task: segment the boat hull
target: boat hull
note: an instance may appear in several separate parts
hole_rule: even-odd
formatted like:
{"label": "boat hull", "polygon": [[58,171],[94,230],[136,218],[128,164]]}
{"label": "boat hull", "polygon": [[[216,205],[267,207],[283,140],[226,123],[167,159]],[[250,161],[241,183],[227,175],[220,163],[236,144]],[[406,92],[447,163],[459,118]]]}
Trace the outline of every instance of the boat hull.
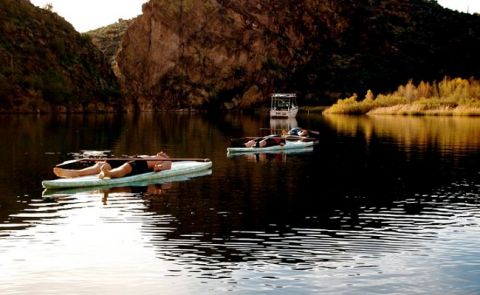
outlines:
{"label": "boat hull", "polygon": [[108,186],[133,183],[144,181],[167,179],[177,176],[184,175],[186,176],[191,174],[194,175],[201,171],[210,169],[212,166],[212,162],[182,161],[172,162],[172,166],[171,169],[158,172],[151,172],[118,178],[107,178],[101,179],[96,175],[87,176],[72,178],[63,178],[51,180],[46,180],[42,181],[42,186],[47,189],[59,189],[85,187]]}
{"label": "boat hull", "polygon": [[270,117],[275,118],[295,118],[298,112],[298,108],[295,107],[288,110],[276,110],[274,109],[270,110]]}

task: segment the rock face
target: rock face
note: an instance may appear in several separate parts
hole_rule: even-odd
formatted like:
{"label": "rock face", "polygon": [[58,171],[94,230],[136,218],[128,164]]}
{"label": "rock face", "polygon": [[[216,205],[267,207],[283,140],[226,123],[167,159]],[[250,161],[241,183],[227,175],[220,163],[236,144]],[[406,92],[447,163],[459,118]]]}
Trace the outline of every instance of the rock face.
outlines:
{"label": "rock face", "polygon": [[286,72],[293,71],[298,63],[306,63],[312,53],[305,50],[307,41],[302,31],[304,26],[314,26],[312,18],[299,12],[305,8],[294,5],[293,1],[285,6],[284,1],[238,1],[184,0],[182,1],[151,1],[143,6],[143,15],[134,22],[126,32],[117,60],[121,73],[121,84],[132,94],[140,98],[140,108],[176,107],[197,106],[234,96],[245,97],[239,100],[241,107],[246,107],[262,99],[273,90],[276,82],[282,79],[282,69]]}
{"label": "rock face", "polygon": [[[56,13],[33,6],[28,0],[0,0],[0,112],[99,112],[131,109],[144,110],[187,108],[231,109],[265,105],[271,92],[285,91],[297,93],[300,105],[317,104],[329,105],[339,98],[349,97],[355,92],[361,95],[371,88],[375,93],[388,92],[411,79],[415,82],[440,80],[445,77],[480,77],[480,16],[456,12],[442,8],[433,0],[151,0],[143,6],[143,14],[132,21],[122,21],[115,25],[82,35]],[[104,54],[92,45],[92,38]]]}
{"label": "rock face", "polygon": [[35,7],[27,0],[0,0],[0,112],[113,112],[124,108],[118,83],[109,64],[105,59],[103,54],[93,45],[89,38],[76,32],[70,24],[53,12]]}
{"label": "rock face", "polygon": [[116,23],[87,32],[85,33],[90,36],[94,45],[101,50],[107,59],[112,65],[114,68],[116,64],[116,55],[121,41],[125,32],[129,26],[133,21],[133,19],[126,20],[120,19],[117,23]]}
{"label": "rock face", "polygon": [[480,28],[480,17],[458,13],[441,8],[435,1],[425,0],[238,0],[152,0],[143,6],[143,14],[132,23],[125,33],[117,55],[118,73],[122,87],[132,98],[131,102],[139,109],[180,108],[205,106],[215,108],[224,106],[246,108],[266,100],[272,91],[293,91],[299,93],[303,103],[329,103],[351,91],[363,92],[370,88],[377,92],[392,89],[410,79],[439,80],[445,75],[462,76],[478,75],[480,66],[478,51],[480,47],[480,32],[471,28]]}

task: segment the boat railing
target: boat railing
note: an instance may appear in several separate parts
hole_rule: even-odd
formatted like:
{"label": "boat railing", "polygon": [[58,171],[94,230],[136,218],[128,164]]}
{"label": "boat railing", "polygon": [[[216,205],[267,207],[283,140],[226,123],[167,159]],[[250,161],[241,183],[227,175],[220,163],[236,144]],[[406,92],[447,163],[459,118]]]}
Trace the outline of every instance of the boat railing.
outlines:
{"label": "boat railing", "polygon": [[278,116],[279,117],[295,117],[298,107],[296,100],[296,96],[297,97],[295,93],[273,93],[271,96],[271,102],[270,115],[274,117]]}

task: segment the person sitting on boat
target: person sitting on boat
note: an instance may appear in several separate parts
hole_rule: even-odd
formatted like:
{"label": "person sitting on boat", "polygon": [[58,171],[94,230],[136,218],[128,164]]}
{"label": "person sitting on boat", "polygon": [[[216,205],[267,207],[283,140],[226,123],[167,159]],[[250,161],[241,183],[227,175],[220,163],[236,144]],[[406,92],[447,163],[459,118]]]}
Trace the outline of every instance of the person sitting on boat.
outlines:
{"label": "person sitting on boat", "polygon": [[[77,170],[73,169],[66,169],[58,167],[53,167],[53,172],[57,177],[68,178],[98,174],[98,178],[116,178],[140,174],[154,171],[157,172],[170,169],[171,167],[171,161],[167,161],[170,157],[164,152],[160,152],[153,156],[139,156],[146,159],[151,158],[156,158],[153,160],[140,160],[130,159],[99,161],[92,166]],[[161,160],[157,159],[161,157]]]}
{"label": "person sitting on boat", "polygon": [[245,141],[245,139],[233,140],[232,139],[230,147],[267,147],[281,145],[283,146],[285,143],[285,139],[281,137],[274,135],[268,135],[270,136],[260,137],[256,138]]}

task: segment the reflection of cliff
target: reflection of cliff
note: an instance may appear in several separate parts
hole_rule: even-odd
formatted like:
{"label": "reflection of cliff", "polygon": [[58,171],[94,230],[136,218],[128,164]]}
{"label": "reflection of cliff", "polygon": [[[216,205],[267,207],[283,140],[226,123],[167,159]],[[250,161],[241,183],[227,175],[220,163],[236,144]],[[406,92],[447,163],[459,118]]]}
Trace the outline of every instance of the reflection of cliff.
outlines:
{"label": "reflection of cliff", "polygon": [[20,202],[13,196],[22,196],[27,199],[34,194],[41,192],[41,180],[53,178],[52,167],[64,160],[67,153],[78,152],[82,149],[102,149],[109,148],[123,126],[123,121],[111,114],[106,114],[95,116],[73,115],[18,116],[6,115],[0,117],[0,137],[5,144],[0,145],[0,221],[7,219],[9,214],[16,213],[25,207],[25,202]]}
{"label": "reflection of cliff", "polygon": [[137,117],[135,116],[124,118],[125,126],[135,126],[131,128],[123,128],[115,142],[114,153],[119,154],[152,154],[163,150],[173,157],[212,157],[212,150],[225,144],[224,138],[215,133],[211,132],[213,125],[202,116],[197,114],[185,113],[163,113],[161,116],[154,113],[147,113]]}
{"label": "reflection of cliff", "polygon": [[329,115],[324,117],[327,123],[333,127],[337,132],[352,136],[357,135],[363,136],[368,140],[373,136],[384,138],[390,138],[398,143],[406,149],[413,147],[420,149],[433,145],[438,146],[440,151],[461,149],[464,150],[477,150],[480,146],[480,118],[472,117],[459,118],[453,117],[414,117],[392,116],[355,116]]}

